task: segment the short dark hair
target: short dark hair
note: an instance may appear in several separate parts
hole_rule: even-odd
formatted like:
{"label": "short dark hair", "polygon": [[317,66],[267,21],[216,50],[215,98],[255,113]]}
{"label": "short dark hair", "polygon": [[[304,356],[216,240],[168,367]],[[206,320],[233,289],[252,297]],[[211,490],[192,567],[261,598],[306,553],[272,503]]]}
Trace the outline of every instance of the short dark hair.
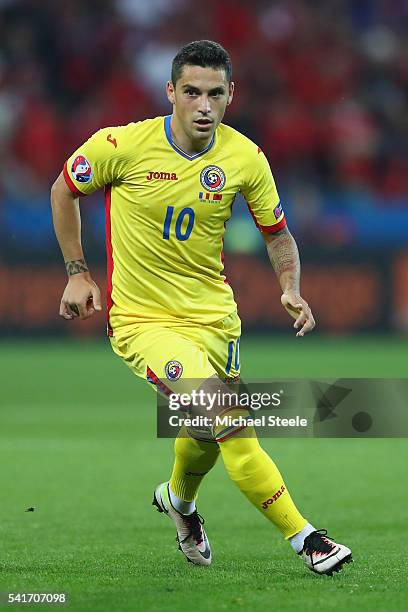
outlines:
{"label": "short dark hair", "polygon": [[230,82],[232,77],[232,66],[230,57],[228,53],[219,43],[208,40],[202,40],[189,43],[181,48],[173,60],[172,64],[171,79],[174,86],[181,75],[183,67],[186,65],[199,66],[204,68],[209,67],[215,69],[224,69],[228,82]]}

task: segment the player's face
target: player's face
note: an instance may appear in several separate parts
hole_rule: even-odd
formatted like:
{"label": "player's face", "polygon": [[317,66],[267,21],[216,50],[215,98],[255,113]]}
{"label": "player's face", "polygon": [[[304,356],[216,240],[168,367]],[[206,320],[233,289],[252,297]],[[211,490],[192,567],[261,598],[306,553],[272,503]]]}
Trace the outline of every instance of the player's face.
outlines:
{"label": "player's face", "polygon": [[178,125],[182,128],[185,135],[193,142],[201,141],[205,144],[210,141],[217,127],[223,118],[226,108],[232,101],[234,86],[233,82],[229,83],[224,70],[185,65],[175,87],[171,82],[167,82],[167,95],[169,100],[173,105],[173,115]]}

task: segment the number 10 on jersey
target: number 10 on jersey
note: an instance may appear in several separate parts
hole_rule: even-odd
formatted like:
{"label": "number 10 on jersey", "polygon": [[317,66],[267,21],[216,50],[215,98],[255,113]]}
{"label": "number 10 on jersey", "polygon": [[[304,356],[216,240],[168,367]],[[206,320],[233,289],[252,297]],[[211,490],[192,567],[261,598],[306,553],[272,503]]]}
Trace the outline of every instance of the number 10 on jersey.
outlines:
{"label": "number 10 on jersey", "polygon": [[[173,223],[174,206],[168,206],[164,222],[163,231],[163,239],[169,240],[172,230],[172,226],[174,225],[175,236],[180,241],[185,241],[190,237],[194,224],[195,216],[194,209],[187,207],[182,209],[176,219],[174,224]],[[185,228],[182,227],[184,219],[188,219],[187,224]]]}

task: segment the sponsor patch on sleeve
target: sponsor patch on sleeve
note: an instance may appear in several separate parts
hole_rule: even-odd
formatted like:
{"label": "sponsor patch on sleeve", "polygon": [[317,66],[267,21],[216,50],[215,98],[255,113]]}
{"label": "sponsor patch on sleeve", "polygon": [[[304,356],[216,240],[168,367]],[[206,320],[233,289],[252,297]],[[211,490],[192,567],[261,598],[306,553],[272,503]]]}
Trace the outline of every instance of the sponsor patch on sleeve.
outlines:
{"label": "sponsor patch on sleeve", "polygon": [[283,211],[281,203],[280,203],[274,208],[273,212],[276,219],[277,220],[280,218],[283,213]]}

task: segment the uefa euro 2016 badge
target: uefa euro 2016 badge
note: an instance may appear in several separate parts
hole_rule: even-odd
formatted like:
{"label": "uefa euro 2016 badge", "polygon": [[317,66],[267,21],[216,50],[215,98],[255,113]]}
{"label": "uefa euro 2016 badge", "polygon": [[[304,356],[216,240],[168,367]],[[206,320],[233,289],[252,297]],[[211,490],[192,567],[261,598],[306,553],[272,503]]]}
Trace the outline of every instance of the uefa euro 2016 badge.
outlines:
{"label": "uefa euro 2016 badge", "polygon": [[172,361],[167,362],[165,366],[165,373],[168,380],[172,380],[173,381],[178,380],[181,376],[183,372],[183,367],[181,363],[175,360],[170,360]]}
{"label": "uefa euro 2016 badge", "polygon": [[225,185],[226,181],[225,174],[221,168],[217,166],[212,165],[210,166],[206,166],[202,171],[200,177],[200,181],[205,190],[212,192],[217,192],[222,190]]}
{"label": "uefa euro 2016 badge", "polygon": [[73,177],[76,181],[85,183],[90,181],[93,175],[91,166],[87,159],[83,155],[78,155],[74,160],[71,167],[71,173]]}

